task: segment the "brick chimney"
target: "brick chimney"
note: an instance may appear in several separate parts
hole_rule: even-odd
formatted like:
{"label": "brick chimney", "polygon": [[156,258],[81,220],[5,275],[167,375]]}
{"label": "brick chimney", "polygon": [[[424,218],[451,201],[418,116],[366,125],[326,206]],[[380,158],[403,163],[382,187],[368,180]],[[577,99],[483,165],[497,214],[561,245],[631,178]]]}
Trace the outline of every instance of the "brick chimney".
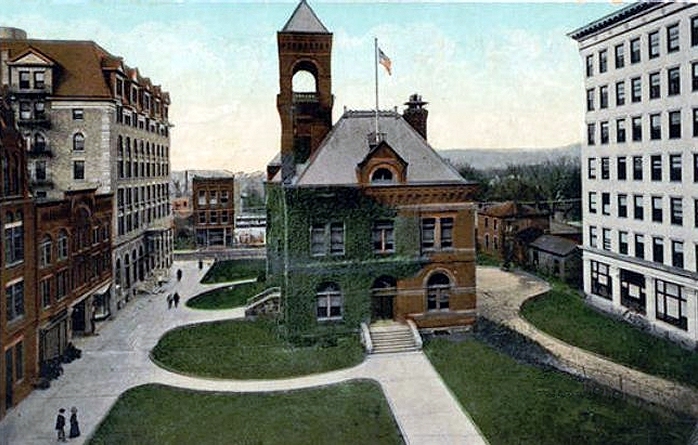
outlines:
{"label": "brick chimney", "polygon": [[428,103],[423,101],[421,95],[415,93],[409,97],[409,101],[404,104],[408,107],[403,111],[403,117],[426,141],[427,137],[427,124],[428,110],[422,107]]}

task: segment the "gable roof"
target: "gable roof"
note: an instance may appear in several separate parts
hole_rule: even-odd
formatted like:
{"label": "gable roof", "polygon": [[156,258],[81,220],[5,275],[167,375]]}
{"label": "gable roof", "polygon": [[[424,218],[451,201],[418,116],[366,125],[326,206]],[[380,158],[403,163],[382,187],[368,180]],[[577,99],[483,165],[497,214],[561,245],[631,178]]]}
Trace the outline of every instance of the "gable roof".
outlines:
{"label": "gable roof", "polygon": [[[347,111],[334,126],[315,153],[306,164],[297,166],[298,174],[294,182],[298,185],[358,185],[356,168],[366,157],[370,149],[368,136],[375,133],[375,111]],[[379,113],[379,132],[384,134],[384,140],[401,159],[408,165],[405,184],[467,184],[460,174],[433,149],[397,112],[383,111]]]}
{"label": "gable roof", "polygon": [[321,22],[312,9],[306,2],[305,0],[301,0],[281,32],[300,33],[322,33],[327,34],[331,33],[327,29]]}
{"label": "gable roof", "polygon": [[509,201],[491,205],[480,211],[479,214],[502,218],[535,216],[546,216],[546,213],[537,211],[536,209],[528,205],[520,204],[513,201]]}
{"label": "gable roof", "polygon": [[552,235],[542,235],[530,244],[530,247],[533,248],[560,256],[566,256],[573,252],[577,248],[577,244],[568,239]]}

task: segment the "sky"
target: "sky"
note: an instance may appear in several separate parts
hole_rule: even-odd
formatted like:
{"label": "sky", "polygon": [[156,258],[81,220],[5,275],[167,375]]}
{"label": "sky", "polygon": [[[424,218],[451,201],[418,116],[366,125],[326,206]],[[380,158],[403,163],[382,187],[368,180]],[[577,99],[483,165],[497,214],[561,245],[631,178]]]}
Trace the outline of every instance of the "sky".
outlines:
{"label": "sky", "polygon": [[[427,103],[429,143],[436,149],[475,148],[546,148],[578,143],[583,133],[583,87],[582,66],[576,43],[566,34],[625,6],[619,2],[502,2],[364,1],[308,0],[319,19],[333,34],[332,76],[334,99],[333,121],[339,120],[344,110],[367,110],[375,108],[374,38],[378,38],[380,49],[392,60],[392,74],[379,70],[379,108],[402,110],[410,94],[419,93]],[[279,88],[276,36],[291,15],[299,1],[183,0],[2,0],[0,26],[23,28],[32,39],[92,40],[168,91],[171,97],[171,169],[225,169],[233,171],[261,171],[280,149],[280,122],[275,104]]]}

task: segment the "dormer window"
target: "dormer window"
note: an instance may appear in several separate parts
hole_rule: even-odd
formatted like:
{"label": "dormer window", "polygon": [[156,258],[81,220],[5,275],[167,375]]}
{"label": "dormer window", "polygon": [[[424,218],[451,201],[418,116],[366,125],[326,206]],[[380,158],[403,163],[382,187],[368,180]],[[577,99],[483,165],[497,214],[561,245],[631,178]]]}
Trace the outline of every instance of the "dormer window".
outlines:
{"label": "dormer window", "polygon": [[37,89],[44,89],[45,87],[45,72],[43,71],[35,71],[34,74],[34,88]]}
{"label": "dormer window", "polygon": [[116,96],[119,97],[123,96],[124,90],[124,84],[122,79],[116,79]]}
{"label": "dormer window", "polygon": [[30,72],[28,71],[20,71],[19,74],[19,88],[22,89],[29,89],[31,88],[30,81]]}
{"label": "dormer window", "polygon": [[394,175],[389,169],[385,168],[377,168],[371,176],[371,183],[380,184],[386,184],[394,182]]}

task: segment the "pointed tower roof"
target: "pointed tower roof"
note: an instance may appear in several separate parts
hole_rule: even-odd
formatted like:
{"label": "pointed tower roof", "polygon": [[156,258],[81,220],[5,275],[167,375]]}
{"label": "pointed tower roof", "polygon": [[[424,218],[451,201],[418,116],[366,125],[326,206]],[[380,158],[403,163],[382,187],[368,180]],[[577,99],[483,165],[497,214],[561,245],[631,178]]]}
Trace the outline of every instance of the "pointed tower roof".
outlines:
{"label": "pointed tower roof", "polygon": [[330,34],[326,27],[320,21],[312,9],[305,0],[301,0],[290,18],[284,27],[281,32],[302,33],[319,33]]}

